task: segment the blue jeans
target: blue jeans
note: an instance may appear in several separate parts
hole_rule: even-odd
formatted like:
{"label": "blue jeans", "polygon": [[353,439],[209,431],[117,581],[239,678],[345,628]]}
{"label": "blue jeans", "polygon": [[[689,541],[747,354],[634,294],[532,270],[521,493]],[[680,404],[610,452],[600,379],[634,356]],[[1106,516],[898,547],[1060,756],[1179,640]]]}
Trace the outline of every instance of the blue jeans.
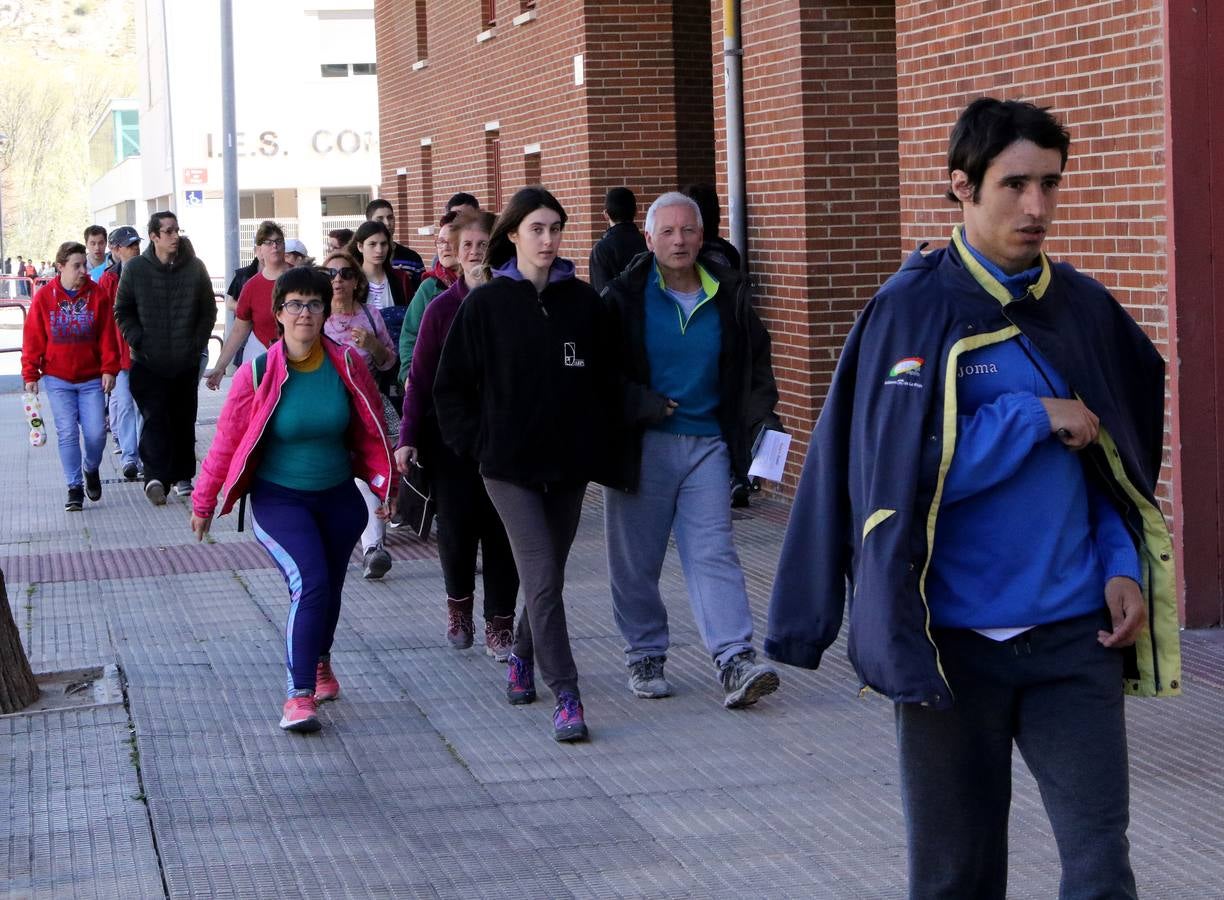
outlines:
{"label": "blue jeans", "polygon": [[[58,450],[63,471],[69,487],[83,487],[83,470],[93,472],[99,469],[105,446],[105,399],[100,378],[78,383],[70,382],[45,374],[41,380],[51,407],[57,438]],[[82,461],[81,442],[83,435],[85,451]]]}
{"label": "blue jeans", "polygon": [[109,397],[109,406],[110,426],[121,450],[123,466],[138,464],[139,414],[130,387],[130,371],[122,370],[117,375],[115,385]]}
{"label": "blue jeans", "polygon": [[636,495],[605,488],[605,528],[614,617],[625,641],[628,665],[648,656],[665,656],[669,643],[667,611],[658,589],[670,533],[674,533],[694,617],[702,640],[718,666],[723,666],[734,656],[752,647],[753,625],[742,569],[734,546],[730,506],[730,458],[722,436],[688,436],[647,430],[643,436],[640,480]]}

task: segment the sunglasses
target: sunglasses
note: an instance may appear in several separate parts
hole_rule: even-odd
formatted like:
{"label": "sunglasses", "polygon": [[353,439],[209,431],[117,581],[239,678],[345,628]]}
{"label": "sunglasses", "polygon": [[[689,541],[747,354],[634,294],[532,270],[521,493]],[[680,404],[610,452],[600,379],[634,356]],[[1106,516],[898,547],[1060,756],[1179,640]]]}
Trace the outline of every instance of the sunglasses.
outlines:
{"label": "sunglasses", "polygon": [[328,275],[331,280],[338,276],[343,280],[355,280],[357,276],[356,269],[347,266],[340,268],[325,268],[324,270]]}

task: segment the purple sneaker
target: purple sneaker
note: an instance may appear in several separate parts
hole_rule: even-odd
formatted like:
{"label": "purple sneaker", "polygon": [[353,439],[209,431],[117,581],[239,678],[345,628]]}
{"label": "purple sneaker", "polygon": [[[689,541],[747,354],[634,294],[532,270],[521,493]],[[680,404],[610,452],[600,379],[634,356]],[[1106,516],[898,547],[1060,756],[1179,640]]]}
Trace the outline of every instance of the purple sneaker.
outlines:
{"label": "purple sneaker", "polygon": [[513,705],[527,704],[535,701],[536,695],[532,662],[524,660],[511,653],[508,657],[508,680],[506,693],[509,703]]}
{"label": "purple sneaker", "polygon": [[588,730],[585,724],[582,704],[573,692],[563,691],[558,694],[558,701],[553,714],[553,736],[555,741],[562,742],[582,740],[588,738]]}

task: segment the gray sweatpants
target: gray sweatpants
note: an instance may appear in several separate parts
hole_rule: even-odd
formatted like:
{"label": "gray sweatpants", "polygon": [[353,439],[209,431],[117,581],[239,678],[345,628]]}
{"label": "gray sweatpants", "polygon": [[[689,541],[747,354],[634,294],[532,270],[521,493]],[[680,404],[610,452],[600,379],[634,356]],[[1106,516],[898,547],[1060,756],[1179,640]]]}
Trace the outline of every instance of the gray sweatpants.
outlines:
{"label": "gray sweatpants", "polygon": [[555,695],[563,690],[578,695],[577,672],[570,645],[563,601],[563,592],[566,561],[577,530],[586,486],[536,490],[500,480],[484,478],[486,490],[504,525],[511,547],[525,601],[525,609],[517,624],[513,649],[514,655],[530,663],[534,660],[544,682]]}

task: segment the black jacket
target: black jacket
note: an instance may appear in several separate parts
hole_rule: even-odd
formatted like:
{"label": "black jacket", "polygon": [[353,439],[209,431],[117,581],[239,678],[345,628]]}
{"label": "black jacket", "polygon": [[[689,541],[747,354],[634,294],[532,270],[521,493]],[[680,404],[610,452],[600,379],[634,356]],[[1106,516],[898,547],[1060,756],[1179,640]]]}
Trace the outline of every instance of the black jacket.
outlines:
{"label": "black jacket", "polygon": [[182,237],[176,257],[168,264],[162,263],[157,257],[152,243],[139,255],[123,266],[115,301],[115,317],[120,331],[130,347],[133,360],[164,376],[173,376],[199,366],[217,317],[216,301],[208,272],[187,239]]}
{"label": "black jacket", "polygon": [[608,283],[626,269],[635,256],[647,250],[645,238],[633,222],[623,222],[612,225],[594,246],[590,254],[589,267],[591,285],[598,291],[602,291]]}
{"label": "black jacket", "polygon": [[609,356],[605,308],[589,284],[574,278],[571,264],[559,259],[553,268],[569,274],[549,283],[538,296],[533,283],[502,275],[471,291],[461,305],[444,344],[434,387],[435,410],[444,441],[456,454],[477,459],[482,475],[531,487],[571,486],[605,478],[609,421],[614,400],[615,376]]}
{"label": "black jacket", "polygon": [[[740,273],[703,258],[701,263],[721,285],[714,298],[721,322],[719,424],[731,458],[733,475],[744,477],[751,463],[751,449],[761,428],[784,431],[774,409],[779,399],[771,363],[770,337],[751,303],[748,280]],[[650,390],[651,375],[645,347],[645,290],[656,267],[654,254],[643,254],[606,287],[602,295],[609,308],[610,322],[616,335],[621,405],[621,428],[616,441],[617,466],[613,477],[616,487],[631,491],[636,490],[640,475],[642,434],[647,427],[663,421],[667,398]]]}

